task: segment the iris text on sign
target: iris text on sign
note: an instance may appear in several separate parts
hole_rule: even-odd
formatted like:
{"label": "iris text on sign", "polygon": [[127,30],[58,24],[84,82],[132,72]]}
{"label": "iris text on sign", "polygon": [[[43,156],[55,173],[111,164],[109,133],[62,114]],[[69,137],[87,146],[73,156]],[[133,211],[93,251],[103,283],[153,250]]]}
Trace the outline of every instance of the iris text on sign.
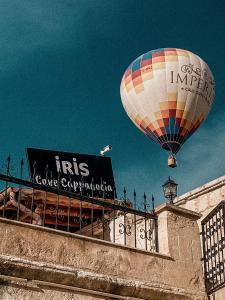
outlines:
{"label": "iris text on sign", "polygon": [[61,172],[67,175],[67,174],[76,175],[88,176],[90,174],[87,163],[80,162],[82,163],[78,163],[76,158],[73,158],[73,162],[72,163],[69,161],[61,161],[59,157],[60,156],[55,156],[56,162],[57,172]]}

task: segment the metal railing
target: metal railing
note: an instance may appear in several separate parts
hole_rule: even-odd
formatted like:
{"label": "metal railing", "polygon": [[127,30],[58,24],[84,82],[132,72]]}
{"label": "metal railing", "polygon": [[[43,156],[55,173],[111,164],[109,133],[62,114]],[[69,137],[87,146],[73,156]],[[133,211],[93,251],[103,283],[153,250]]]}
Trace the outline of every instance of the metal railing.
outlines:
{"label": "metal railing", "polygon": [[146,194],[142,197],[143,202],[141,206],[137,198],[136,192],[133,193],[133,201],[127,198],[127,193],[125,188],[123,191],[123,199],[116,199],[116,190],[114,199],[108,199],[86,196],[81,193],[76,193],[56,187],[44,185],[22,179],[23,169],[23,161],[21,161],[21,178],[10,176],[9,167],[10,160],[9,159],[6,174],[0,174],[0,184],[5,187],[0,194],[0,217],[51,228],[96,238],[119,244],[149,251],[158,251],[158,243],[157,216],[154,210],[154,198],[151,199],[152,205],[152,211],[148,212],[149,206]]}
{"label": "metal railing", "polygon": [[202,231],[201,233],[202,237],[202,242],[203,256],[204,268],[205,282],[207,293],[211,294],[225,285],[225,201],[222,201],[219,205],[212,210],[207,217],[203,219],[201,223]]}

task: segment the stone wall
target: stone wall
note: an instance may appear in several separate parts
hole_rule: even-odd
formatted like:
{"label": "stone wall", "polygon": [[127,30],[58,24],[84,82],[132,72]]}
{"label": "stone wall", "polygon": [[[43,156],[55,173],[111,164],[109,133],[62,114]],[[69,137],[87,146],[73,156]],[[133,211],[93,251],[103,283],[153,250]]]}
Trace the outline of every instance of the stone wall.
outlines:
{"label": "stone wall", "polygon": [[225,200],[225,176],[223,176],[206,184],[187,193],[178,197],[177,198],[174,202],[177,205],[181,207],[195,211],[201,213],[202,215],[201,219],[198,220],[199,225],[201,221],[204,217],[208,215],[211,210],[223,200]]}
{"label": "stone wall", "polygon": [[41,299],[71,299],[91,299],[117,299],[176,300],[182,299],[191,300],[205,300],[205,293],[200,259],[201,255],[199,233],[196,220],[201,216],[191,211],[171,205],[163,205],[157,209],[159,220],[159,253],[150,252],[78,235],[58,231],[37,226],[4,219],[0,219],[0,299],[4,300]]}

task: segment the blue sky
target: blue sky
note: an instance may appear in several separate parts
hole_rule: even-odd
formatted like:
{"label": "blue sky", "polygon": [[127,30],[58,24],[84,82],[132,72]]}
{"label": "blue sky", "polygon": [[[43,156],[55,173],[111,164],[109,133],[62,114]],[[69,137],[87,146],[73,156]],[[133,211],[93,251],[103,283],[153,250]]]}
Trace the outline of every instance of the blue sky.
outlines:
{"label": "blue sky", "polygon": [[[161,203],[163,199],[161,186],[169,175],[178,183],[179,195],[187,191],[225,174],[225,102],[225,75],[224,71],[225,59],[225,2],[221,0],[217,1],[205,0],[174,1],[116,0],[59,0],[53,1],[43,0],[0,0],[0,65],[1,137],[0,158],[2,162],[10,152],[16,170],[26,147],[33,147],[91,154],[97,154],[102,147],[112,143],[113,149],[111,155],[117,187],[120,191],[125,185],[129,196],[136,189],[139,197],[146,191],[148,199],[153,192],[157,203]],[[207,62],[213,72],[216,82],[216,98],[211,112],[205,122],[193,136],[187,141],[178,155],[179,166],[174,170],[167,168],[167,153],[152,141],[146,138],[132,123],[127,116],[121,104],[119,89],[122,75],[129,63],[144,52],[162,47],[173,47],[187,49],[197,54]]]}

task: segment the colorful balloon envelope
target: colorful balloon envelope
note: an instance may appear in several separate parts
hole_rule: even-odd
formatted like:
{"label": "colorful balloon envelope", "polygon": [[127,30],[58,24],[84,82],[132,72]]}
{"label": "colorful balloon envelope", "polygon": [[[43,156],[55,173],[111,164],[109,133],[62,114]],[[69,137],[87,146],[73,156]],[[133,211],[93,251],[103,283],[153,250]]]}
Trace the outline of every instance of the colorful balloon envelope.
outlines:
{"label": "colorful balloon envelope", "polygon": [[214,96],[214,81],[213,76],[207,64],[198,56],[189,51],[175,48],[164,48],[151,51],[142,55],[132,62],[125,72],[122,79],[120,91],[123,105],[129,117],[140,130],[150,138],[159,144],[166,150],[170,151],[172,155],[177,153],[183,144],[196,130],[204,120],[208,114],[211,108]]}

